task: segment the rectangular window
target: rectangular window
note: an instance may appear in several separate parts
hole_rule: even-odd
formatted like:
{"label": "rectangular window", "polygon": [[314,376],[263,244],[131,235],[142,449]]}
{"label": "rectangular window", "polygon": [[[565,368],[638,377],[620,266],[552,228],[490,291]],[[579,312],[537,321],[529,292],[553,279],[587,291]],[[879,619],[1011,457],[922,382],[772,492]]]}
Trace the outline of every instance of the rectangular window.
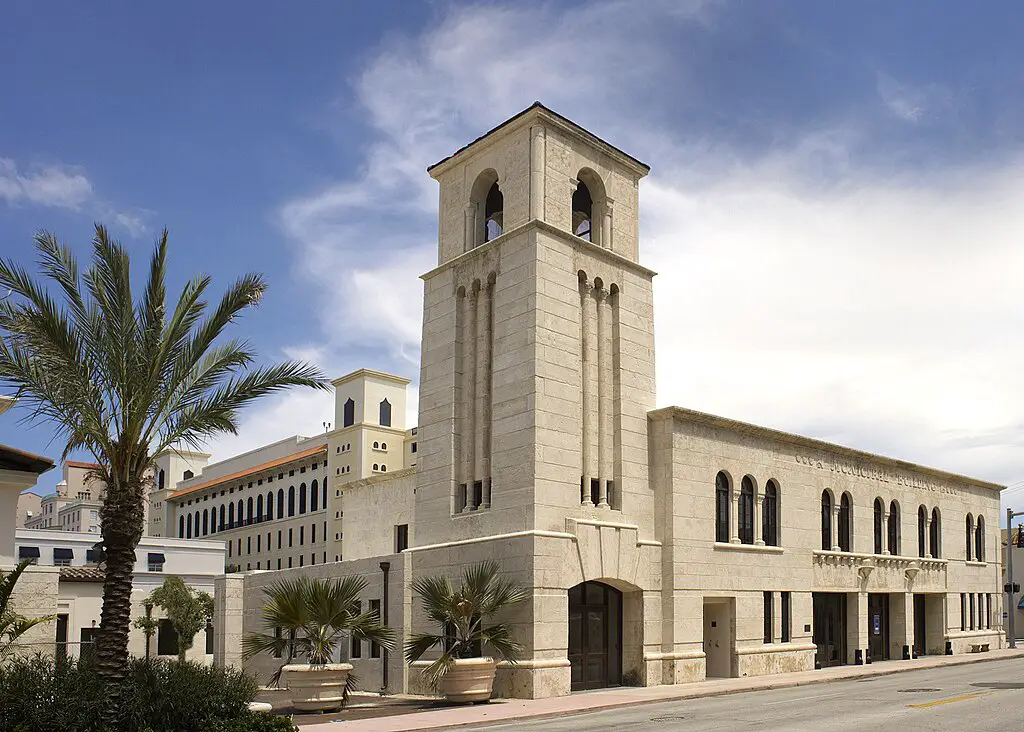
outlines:
{"label": "rectangular window", "polygon": [[293,529],[289,527],[289,536],[288,545],[290,549],[293,545]]}
{"label": "rectangular window", "polygon": [[316,542],[316,524],[314,523],[312,524],[311,525],[311,544],[315,544]]}
{"label": "rectangular window", "polygon": [[395,552],[400,553],[408,548],[408,525],[405,524],[395,526]]}
{"label": "rectangular window", "polygon": [[279,551],[282,547],[282,532],[283,531],[279,530],[277,536],[277,548]]}
{"label": "rectangular window", "polygon": [[768,591],[763,592],[764,616],[764,643],[768,644],[773,642],[773,593]]}
{"label": "rectangular window", "polygon": [[991,629],[991,619],[992,613],[991,600],[992,594],[986,594],[985,596],[986,604],[986,614],[985,619],[986,625],[986,629]]}
{"label": "rectangular window", "polygon": [[282,567],[282,561],[280,557],[277,560],[277,568],[279,571]]}
{"label": "rectangular window", "polygon": [[287,564],[288,568],[292,568],[293,561],[291,556],[290,555],[287,559]]}
{"label": "rectangular window", "polygon": [[[275,639],[280,639],[282,636],[281,627],[274,627],[274,635]],[[275,650],[273,654],[273,658],[281,658],[282,654],[280,650]]]}
{"label": "rectangular window", "polygon": [[965,593],[961,593],[961,631],[966,631],[967,627],[967,601]]}
{"label": "rectangular window", "polygon": [[252,553],[251,546],[251,541],[252,537],[247,535],[246,540],[246,551],[247,555]]}
{"label": "rectangular window", "polygon": [[[361,641],[355,637],[351,637],[351,649],[350,658],[355,659],[361,658],[362,650]],[[362,610],[362,603],[360,600],[357,604],[357,608],[356,612],[361,614]]]}
{"label": "rectangular window", "polygon": [[237,540],[237,553],[240,557],[241,553],[241,540],[240,536]]}
{"label": "rectangular window", "polygon": [[[369,611],[374,614],[378,621],[380,620],[381,600],[369,600]],[[377,643],[371,641],[370,650],[370,658],[381,658],[381,646]]]}
{"label": "rectangular window", "polygon": [[975,603],[975,597],[972,592],[969,596],[970,616],[970,620],[969,629],[974,630],[976,626]]}
{"label": "rectangular window", "polygon": [[791,641],[791,593],[787,591],[781,593],[781,617],[782,621],[781,638],[781,642],[785,643]]}
{"label": "rectangular window", "polygon": [[211,656],[214,652],[214,631],[212,623],[207,623],[205,630],[205,653]]}
{"label": "rectangular window", "polygon": [[257,553],[261,552],[262,539],[262,535],[258,533],[257,538]]}
{"label": "rectangular window", "polygon": [[299,545],[302,546],[304,545],[304,526],[300,526],[299,529]]}
{"label": "rectangular window", "polygon": [[179,644],[178,635],[170,620],[166,619],[158,619],[157,636],[157,654],[163,656],[176,656],[179,651]]}

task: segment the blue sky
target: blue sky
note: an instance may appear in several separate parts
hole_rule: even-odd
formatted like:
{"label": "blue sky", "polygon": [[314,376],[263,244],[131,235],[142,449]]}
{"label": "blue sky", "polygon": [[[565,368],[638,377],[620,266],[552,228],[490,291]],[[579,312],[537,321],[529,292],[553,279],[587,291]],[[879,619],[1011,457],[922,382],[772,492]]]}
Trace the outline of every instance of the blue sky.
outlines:
{"label": "blue sky", "polygon": [[[269,360],[292,354],[317,360],[332,376],[363,365],[418,377],[419,280],[436,258],[436,189],[424,167],[538,99],[653,166],[642,188],[642,261],[656,270],[658,405],[681,404],[1007,483],[1024,482],[1024,411],[1021,285],[1024,174],[1024,12],[1017,3],[761,2],[423,3],[35,3],[15,0],[0,13],[0,253],[30,260],[32,232],[53,229],[84,257],[95,219],[106,223],[143,259],[161,226],[170,228],[172,269],[177,284],[201,269],[223,286],[245,269],[265,272],[272,286],[267,300],[237,328]],[[293,433],[313,433],[332,415],[329,397],[297,392],[260,405],[246,415],[242,433],[210,445],[219,458]],[[27,429],[14,414],[0,419],[0,442],[55,456],[61,451],[45,424]]]}

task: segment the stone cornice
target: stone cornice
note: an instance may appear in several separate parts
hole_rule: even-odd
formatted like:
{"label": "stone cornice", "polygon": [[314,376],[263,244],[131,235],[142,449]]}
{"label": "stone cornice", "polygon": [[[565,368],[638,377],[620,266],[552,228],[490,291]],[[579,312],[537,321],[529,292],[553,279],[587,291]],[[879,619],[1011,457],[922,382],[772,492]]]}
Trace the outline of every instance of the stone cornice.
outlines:
{"label": "stone cornice", "polygon": [[496,248],[509,239],[536,230],[555,236],[565,243],[587,254],[603,260],[610,265],[621,267],[647,278],[653,278],[658,273],[621,255],[580,238],[549,223],[538,219],[531,219],[523,224],[483,244],[448,261],[421,275],[421,280],[427,280],[450,269],[457,267]]}
{"label": "stone cornice", "polygon": [[638,180],[650,172],[650,167],[607,142],[565,117],[549,109],[539,102],[536,103],[493,128],[447,157],[427,168],[428,173],[436,179],[459,162],[469,150],[477,152],[513,133],[540,121],[547,126],[554,127],[567,134],[594,146],[613,159],[620,165],[630,170]]}
{"label": "stone cornice", "polygon": [[890,457],[878,455],[814,438],[799,435],[676,406],[671,406],[648,412],[648,418],[655,421],[670,420],[699,424],[795,446],[820,450],[845,457],[925,475],[974,487],[1002,492],[1005,486],[938,469],[920,465]]}

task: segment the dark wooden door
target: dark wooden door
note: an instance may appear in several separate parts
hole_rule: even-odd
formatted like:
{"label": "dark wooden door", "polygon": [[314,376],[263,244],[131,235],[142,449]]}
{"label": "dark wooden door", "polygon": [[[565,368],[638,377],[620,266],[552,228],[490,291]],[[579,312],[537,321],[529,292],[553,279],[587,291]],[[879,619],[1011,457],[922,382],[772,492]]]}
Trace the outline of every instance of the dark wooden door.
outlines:
{"label": "dark wooden door", "polygon": [[889,598],[887,594],[868,594],[868,611],[869,659],[872,663],[889,659]]}
{"label": "dark wooden door", "polygon": [[813,640],[817,648],[815,657],[816,667],[822,668],[846,664],[846,595],[834,593],[813,593]]}
{"label": "dark wooden door", "polygon": [[571,690],[602,688],[621,683],[621,595],[615,589],[597,582],[586,582],[569,590],[569,625],[568,656],[571,666]]}

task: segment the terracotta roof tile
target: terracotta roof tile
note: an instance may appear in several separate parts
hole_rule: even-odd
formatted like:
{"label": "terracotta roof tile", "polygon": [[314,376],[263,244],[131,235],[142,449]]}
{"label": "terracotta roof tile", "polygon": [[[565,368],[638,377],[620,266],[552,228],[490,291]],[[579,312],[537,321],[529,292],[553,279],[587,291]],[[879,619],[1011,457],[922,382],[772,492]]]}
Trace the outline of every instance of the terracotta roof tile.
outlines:
{"label": "terracotta roof tile", "polygon": [[204,482],[194,486],[176,492],[170,496],[168,500],[176,500],[184,496],[189,495],[207,488],[227,483],[292,462],[321,453],[327,453],[327,444],[321,445],[246,469]]}

